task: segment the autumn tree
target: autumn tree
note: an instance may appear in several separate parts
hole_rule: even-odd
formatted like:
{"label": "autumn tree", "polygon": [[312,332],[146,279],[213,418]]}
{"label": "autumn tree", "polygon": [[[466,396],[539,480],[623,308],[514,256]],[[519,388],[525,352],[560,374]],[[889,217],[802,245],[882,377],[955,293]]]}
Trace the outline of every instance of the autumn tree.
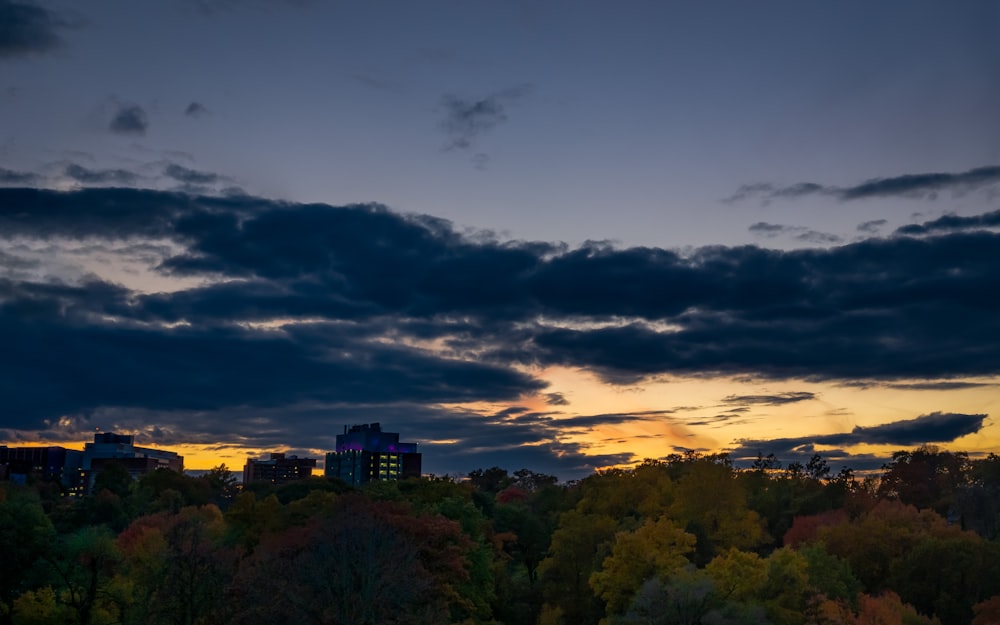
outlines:
{"label": "autumn tree", "polygon": [[686,474],[677,483],[672,504],[669,509],[670,516],[689,531],[703,538],[708,543],[697,546],[699,554],[707,563],[717,550],[733,547],[744,549],[753,548],[762,542],[763,534],[761,521],[757,513],[747,508],[745,491],[728,464],[703,460],[699,460],[691,463]]}
{"label": "autumn tree", "polygon": [[539,565],[538,571],[546,606],[542,611],[550,615],[558,614],[567,623],[594,625],[603,615],[603,604],[595,595],[589,583],[591,575],[598,570],[606,557],[610,555],[617,525],[616,521],[609,516],[601,514],[585,514],[575,510],[564,512],[559,518],[558,526],[553,534],[548,555]]}
{"label": "autumn tree", "polygon": [[229,620],[234,624],[267,622],[295,624],[356,625],[445,623],[470,617],[468,602],[459,593],[456,586],[468,576],[465,554],[469,544],[457,524],[442,517],[417,517],[398,504],[369,502],[359,497],[341,497],[335,514],[266,537],[243,564],[231,589],[235,612]]}
{"label": "autumn tree", "polygon": [[234,571],[235,553],[221,544],[225,534],[225,525],[220,511],[213,505],[200,507],[186,507],[176,514],[162,513],[137,519],[115,540],[124,559],[115,580],[121,590],[119,606],[123,617],[121,622],[152,625],[192,625],[213,622],[221,607],[222,591]]}
{"label": "autumn tree", "polygon": [[601,568],[590,576],[589,584],[596,595],[605,601],[609,614],[622,614],[630,603],[633,597],[645,581],[655,577],[666,579],[689,563],[689,557],[694,551],[696,538],[685,531],[669,518],[662,517],[657,520],[649,519],[634,531],[624,531],[617,534],[610,554],[603,562]]}
{"label": "autumn tree", "polygon": [[942,515],[947,515],[950,508],[956,504],[959,489],[969,482],[971,467],[967,454],[944,451],[932,446],[923,446],[913,451],[899,451],[893,454],[892,459],[884,468],[880,481],[878,493],[881,498],[897,499],[918,509],[931,509]]}

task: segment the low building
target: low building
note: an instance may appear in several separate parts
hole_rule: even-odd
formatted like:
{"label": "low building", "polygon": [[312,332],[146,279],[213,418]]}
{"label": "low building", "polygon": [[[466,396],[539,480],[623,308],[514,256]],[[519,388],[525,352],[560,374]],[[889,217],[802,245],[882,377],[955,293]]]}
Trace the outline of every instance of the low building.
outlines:
{"label": "low building", "polygon": [[136,479],[142,475],[163,468],[183,473],[183,457],[171,451],[135,446],[133,435],[127,435],[110,432],[95,433],[93,442],[85,444],[82,454],[82,469],[87,475],[88,491],[92,488],[96,477],[104,468],[113,463],[123,466],[132,478]]}
{"label": "low building", "polygon": [[58,446],[37,446],[15,447],[0,446],[0,479],[23,484],[31,477],[47,481],[58,482],[71,494],[82,494],[85,484],[85,474],[82,470],[82,452]]}
{"label": "low building", "polygon": [[300,458],[294,455],[287,456],[283,453],[270,453],[269,457],[258,460],[248,459],[243,471],[243,483],[246,484],[257,481],[265,481],[277,485],[309,478],[317,463],[317,458]]}
{"label": "low building", "polygon": [[326,455],[325,476],[329,478],[338,478],[351,485],[357,486],[374,481],[402,479],[421,476],[422,455],[417,451],[417,443],[399,443],[399,433],[383,432],[379,423],[345,426],[343,435],[337,435],[336,450]]}
{"label": "low building", "polygon": [[93,442],[86,443],[83,451],[73,450],[55,446],[12,447],[0,446],[0,478],[24,483],[30,475],[42,479],[60,482],[69,494],[78,495],[89,493],[98,474],[112,462],[125,467],[133,479],[160,468],[170,469],[179,472],[183,471],[183,457],[174,452],[135,446],[133,436],[107,432],[95,433]]}

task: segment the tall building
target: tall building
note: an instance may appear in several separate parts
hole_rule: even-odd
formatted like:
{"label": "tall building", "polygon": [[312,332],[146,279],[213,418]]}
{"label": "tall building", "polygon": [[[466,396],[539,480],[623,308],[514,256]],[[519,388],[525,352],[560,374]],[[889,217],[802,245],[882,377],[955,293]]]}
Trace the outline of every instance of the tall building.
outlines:
{"label": "tall building", "polygon": [[379,423],[345,426],[343,434],[336,437],[336,451],[328,453],[326,457],[325,476],[329,478],[338,478],[354,486],[358,486],[372,481],[401,479],[420,476],[422,457],[417,451],[417,443],[400,443],[398,433],[383,432]]}
{"label": "tall building", "polygon": [[244,484],[256,481],[266,481],[276,485],[282,484],[312,477],[312,471],[318,461],[314,458],[300,458],[294,455],[287,456],[283,453],[270,453],[269,457],[257,460],[248,459],[244,468],[243,479]]}

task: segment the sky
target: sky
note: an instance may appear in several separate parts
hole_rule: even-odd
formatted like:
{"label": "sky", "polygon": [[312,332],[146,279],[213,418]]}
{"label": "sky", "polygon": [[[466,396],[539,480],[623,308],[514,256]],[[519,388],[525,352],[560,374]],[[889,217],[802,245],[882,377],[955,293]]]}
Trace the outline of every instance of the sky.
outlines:
{"label": "sky", "polygon": [[878,469],[894,451],[929,444],[978,455],[996,451],[1000,352],[1000,7],[991,0],[947,4],[922,0],[706,2],[552,0],[548,2],[246,0],[0,1],[0,444],[81,446],[97,430],[133,433],[138,444],[176,450],[190,469],[242,466],[247,457],[279,450],[321,458],[347,425],[375,422],[420,446],[426,473],[457,475],[496,465],[578,479],[598,469],[689,451],[729,454],[740,465],[771,452],[787,464],[821,453],[835,467]]}

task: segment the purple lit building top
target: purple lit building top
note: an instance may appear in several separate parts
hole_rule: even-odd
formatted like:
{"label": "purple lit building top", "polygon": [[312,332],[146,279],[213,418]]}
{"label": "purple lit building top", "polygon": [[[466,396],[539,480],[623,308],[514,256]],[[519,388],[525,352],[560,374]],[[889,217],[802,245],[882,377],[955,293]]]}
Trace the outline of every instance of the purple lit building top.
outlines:
{"label": "purple lit building top", "polygon": [[366,451],[376,453],[417,453],[417,443],[399,443],[399,433],[384,432],[381,430],[380,423],[354,425],[349,428],[345,425],[344,434],[336,436],[336,452],[353,451]]}
{"label": "purple lit building top", "polygon": [[410,477],[419,477],[421,473],[421,455],[417,450],[417,443],[399,443],[399,433],[383,432],[380,423],[345,426],[344,433],[336,436],[336,451],[327,454],[325,475],[343,480],[349,484],[357,486],[373,481],[403,479]]}

